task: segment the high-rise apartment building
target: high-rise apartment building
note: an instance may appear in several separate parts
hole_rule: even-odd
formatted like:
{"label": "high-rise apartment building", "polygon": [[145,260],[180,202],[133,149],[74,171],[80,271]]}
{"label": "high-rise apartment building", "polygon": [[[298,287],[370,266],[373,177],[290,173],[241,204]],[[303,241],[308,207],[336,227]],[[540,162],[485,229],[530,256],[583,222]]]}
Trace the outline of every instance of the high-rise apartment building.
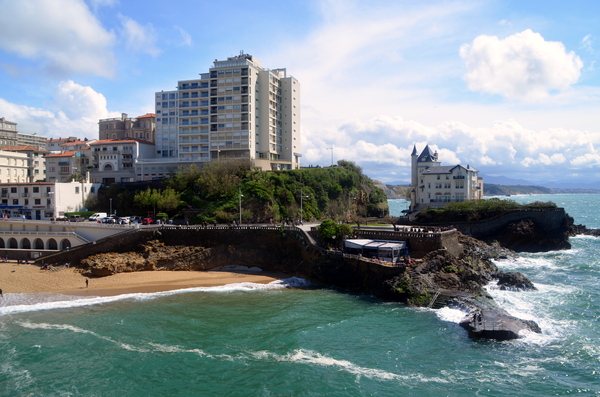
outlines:
{"label": "high-rise apartment building", "polygon": [[173,165],[236,159],[250,159],[257,166],[265,170],[300,168],[300,83],[293,77],[287,75],[286,69],[264,69],[259,61],[250,55],[243,53],[223,61],[215,60],[208,73],[201,73],[200,79],[179,81],[176,91],[163,91],[156,93],[156,158],[153,162]]}

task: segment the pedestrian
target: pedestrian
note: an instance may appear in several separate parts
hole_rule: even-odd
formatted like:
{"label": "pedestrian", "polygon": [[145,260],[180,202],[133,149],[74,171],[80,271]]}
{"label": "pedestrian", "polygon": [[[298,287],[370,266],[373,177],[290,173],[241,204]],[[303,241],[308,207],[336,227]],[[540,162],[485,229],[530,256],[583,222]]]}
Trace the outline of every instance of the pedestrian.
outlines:
{"label": "pedestrian", "polygon": [[89,282],[90,281],[86,278],[85,282],[86,286],[86,288],[88,288]]}
{"label": "pedestrian", "polygon": [[3,293],[1,288],[0,291],[0,297],[3,297]]}

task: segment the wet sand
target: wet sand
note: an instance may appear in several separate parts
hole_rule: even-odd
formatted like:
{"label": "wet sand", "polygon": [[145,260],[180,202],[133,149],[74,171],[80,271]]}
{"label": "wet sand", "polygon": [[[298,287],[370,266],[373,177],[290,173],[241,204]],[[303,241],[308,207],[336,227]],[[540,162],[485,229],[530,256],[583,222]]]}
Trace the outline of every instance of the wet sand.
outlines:
{"label": "wet sand", "polygon": [[[7,263],[0,263],[0,289],[5,293],[34,293],[49,292],[85,296],[109,296],[130,293],[149,292],[156,292],[196,287],[210,287],[245,282],[259,283],[266,284],[273,281],[289,277],[286,274],[260,271],[150,271],[122,273],[100,278],[88,278],[82,275],[75,269],[69,268],[51,272],[34,265],[17,264],[14,260]],[[86,278],[89,284],[86,288]]]}

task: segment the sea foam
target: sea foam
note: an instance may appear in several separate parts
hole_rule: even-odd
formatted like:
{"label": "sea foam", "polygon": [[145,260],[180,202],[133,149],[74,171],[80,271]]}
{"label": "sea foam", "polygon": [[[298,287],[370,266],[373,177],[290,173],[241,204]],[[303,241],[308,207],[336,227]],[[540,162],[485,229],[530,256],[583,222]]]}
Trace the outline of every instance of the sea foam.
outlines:
{"label": "sea foam", "polygon": [[225,293],[239,291],[261,291],[276,290],[290,288],[301,288],[308,287],[312,285],[309,281],[296,277],[273,281],[267,284],[263,284],[247,282],[228,284],[223,286],[205,287],[197,287],[151,293],[132,293],[113,296],[93,297],[85,297],[57,294],[42,293],[38,294],[4,294],[4,299],[0,300],[0,316],[19,313],[47,310],[72,308],[103,304],[129,299],[140,300],[145,300],[185,293],[197,292],[218,293]]}

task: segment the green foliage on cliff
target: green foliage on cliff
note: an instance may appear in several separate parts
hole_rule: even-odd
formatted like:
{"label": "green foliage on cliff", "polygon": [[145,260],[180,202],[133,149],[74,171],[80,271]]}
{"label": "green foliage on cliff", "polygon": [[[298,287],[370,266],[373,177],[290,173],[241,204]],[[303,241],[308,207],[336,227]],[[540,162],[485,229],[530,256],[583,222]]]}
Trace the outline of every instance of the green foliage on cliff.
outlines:
{"label": "green foliage on cliff", "polygon": [[215,220],[224,222],[239,219],[239,209],[241,200],[243,221],[260,222],[291,220],[317,220],[326,217],[338,220],[349,218],[388,215],[387,197],[382,190],[374,187],[373,182],[363,174],[361,168],[351,162],[340,160],[337,167],[317,168],[306,168],[297,170],[264,172],[252,167],[250,161],[226,162],[216,162],[208,164],[201,168],[194,166],[182,170],[166,182],[167,186],[181,193],[181,200],[185,201],[189,213],[195,213],[191,222],[211,221]]}
{"label": "green foliage on cliff", "polygon": [[136,214],[143,215],[156,211],[162,211],[172,216],[177,214],[192,223],[217,221],[223,223],[239,220],[240,200],[243,221],[254,222],[279,222],[285,220],[317,220],[329,218],[339,221],[349,218],[386,216],[388,212],[387,199],[384,192],[374,186],[373,181],[362,173],[362,169],[351,162],[340,159],[338,166],[322,168],[305,168],[297,170],[264,172],[253,167],[249,160],[211,162],[201,167],[194,165],[180,169],[174,176],[165,180],[140,183],[116,184],[99,189],[95,205],[88,206],[98,211],[108,211],[110,207],[120,214],[132,215]]}
{"label": "green foliage on cliff", "polygon": [[505,199],[494,198],[490,199],[448,203],[444,209],[427,209],[420,211],[417,215],[417,221],[426,223],[445,222],[453,222],[474,221],[488,219],[502,214],[509,211],[520,209],[545,208],[556,208],[556,204],[549,202],[536,202],[528,204],[519,204],[513,200]]}

